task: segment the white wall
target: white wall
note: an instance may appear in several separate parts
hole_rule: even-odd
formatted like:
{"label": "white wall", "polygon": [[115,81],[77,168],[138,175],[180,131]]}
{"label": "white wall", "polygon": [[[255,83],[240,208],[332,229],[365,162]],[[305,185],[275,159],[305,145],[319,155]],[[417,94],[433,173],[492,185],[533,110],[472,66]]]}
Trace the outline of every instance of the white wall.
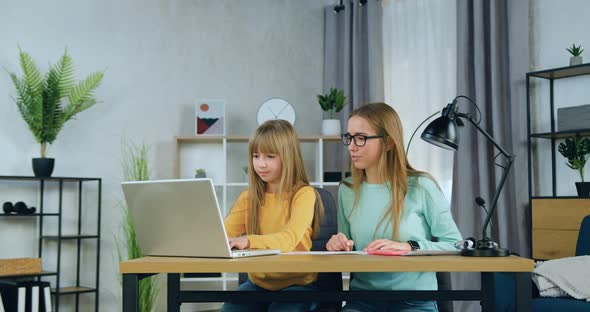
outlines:
{"label": "white wall", "polygon": [[[585,0],[552,1],[548,0],[531,0],[531,6],[532,18],[531,71],[561,67],[569,65],[569,54],[565,49],[575,43],[586,49],[583,55],[585,64],[590,62],[590,33],[588,33],[590,22],[587,17],[587,12],[590,12],[590,2]],[[557,116],[557,108],[581,105],[590,103],[590,90],[587,86],[590,82],[590,76],[579,77],[556,80],[554,84],[554,90],[555,116]],[[536,121],[534,132],[545,132],[550,131],[549,110],[549,81],[536,79],[532,105],[537,108],[534,113]],[[550,140],[536,140],[537,146],[537,153],[540,157],[533,167],[538,176],[537,195],[551,195],[551,177]],[[565,165],[566,159],[556,151],[557,189],[557,194],[563,196],[576,194],[574,182],[580,181],[579,174]],[[585,177],[590,177],[590,166],[586,166]],[[580,127],[589,128],[590,124]]]}
{"label": "white wall", "polygon": [[[101,259],[101,311],[119,310],[120,292],[117,278],[118,267],[113,239],[120,227],[119,202],[122,198],[119,183],[121,179],[122,141],[144,142],[151,147],[154,178],[169,178],[173,176],[174,135],[192,135],[195,98],[224,98],[227,102],[227,134],[249,135],[256,127],[255,113],[259,104],[271,97],[282,97],[294,104],[297,115],[296,128],[300,134],[320,134],[322,114],[314,96],[322,91],[323,63],[323,5],[333,4],[331,0],[252,0],[248,1],[212,0],[172,1],[161,0],[97,1],[39,1],[0,1],[0,65],[9,71],[21,73],[18,63],[18,46],[30,53],[43,72],[60,57],[66,46],[75,61],[78,80],[93,71],[107,69],[103,83],[95,92],[100,103],[66,125],[49,151],[49,157],[56,157],[54,176],[90,176],[103,178],[103,207]],[[39,149],[11,98],[15,92],[7,74],[3,72],[0,76],[0,175],[32,175],[30,158],[38,156]],[[1,219],[0,224],[0,258],[35,255],[34,220],[8,221]],[[38,204],[34,185],[14,183],[1,183],[0,200],[25,200],[34,205]],[[90,188],[84,200],[92,211],[94,189]],[[82,302],[88,305],[90,296],[82,295]],[[44,259],[46,267],[55,263],[50,259]]]}

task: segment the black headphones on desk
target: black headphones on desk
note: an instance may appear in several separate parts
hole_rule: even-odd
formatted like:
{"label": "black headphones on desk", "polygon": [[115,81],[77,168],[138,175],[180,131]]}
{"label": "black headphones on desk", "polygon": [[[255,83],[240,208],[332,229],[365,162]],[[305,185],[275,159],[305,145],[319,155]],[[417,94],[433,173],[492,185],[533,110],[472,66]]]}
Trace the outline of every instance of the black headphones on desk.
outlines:
{"label": "black headphones on desk", "polygon": [[10,214],[12,213],[24,215],[31,214],[35,213],[36,209],[35,207],[27,207],[27,206],[24,202],[18,201],[20,202],[16,202],[13,206],[12,202],[5,202],[3,205],[3,210],[5,214]]}

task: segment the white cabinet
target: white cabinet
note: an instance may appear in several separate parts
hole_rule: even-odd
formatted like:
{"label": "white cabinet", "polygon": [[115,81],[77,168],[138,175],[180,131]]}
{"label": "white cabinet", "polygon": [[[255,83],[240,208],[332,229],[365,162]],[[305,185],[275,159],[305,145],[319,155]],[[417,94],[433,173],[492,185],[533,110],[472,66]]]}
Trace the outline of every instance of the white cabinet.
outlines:
{"label": "white cabinet", "polygon": [[[248,165],[248,137],[242,136],[181,136],[176,138],[176,160],[174,166],[176,178],[193,178],[197,169],[205,169],[207,177],[212,178],[222,211],[227,213],[240,192],[247,187],[247,179],[242,168]],[[306,169],[312,185],[320,187],[337,187],[340,180],[348,169],[343,166],[334,171],[340,173],[338,181],[324,181],[325,167],[335,168],[325,165],[335,162],[349,164],[344,158],[346,155],[340,152],[331,153],[331,157],[326,158],[324,151],[328,148],[336,151],[338,145],[342,145],[339,136],[303,136],[299,138]]]}

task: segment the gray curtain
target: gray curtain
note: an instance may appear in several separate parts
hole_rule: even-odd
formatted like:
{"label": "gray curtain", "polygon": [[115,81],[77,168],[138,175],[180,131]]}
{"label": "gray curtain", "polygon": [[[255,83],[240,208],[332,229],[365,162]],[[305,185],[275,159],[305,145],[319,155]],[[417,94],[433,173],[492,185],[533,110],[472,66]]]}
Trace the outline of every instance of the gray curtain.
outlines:
{"label": "gray curtain", "polygon": [[[325,7],[325,20],[324,75],[324,93],[328,92],[330,88],[338,88],[344,90],[349,103],[340,113],[341,125],[344,132],[346,128],[346,121],[351,110],[365,103],[380,101],[384,101],[384,86],[382,44],[382,12],[381,1],[375,0],[368,0],[365,5],[360,5],[359,0],[344,0],[345,9],[338,12],[334,12],[334,6]],[[326,145],[324,168],[329,171],[341,171],[347,164],[346,150],[339,146]]]}
{"label": "gray curtain", "polygon": [[[501,246],[526,257],[530,256],[530,214],[528,204],[526,106],[525,76],[529,62],[528,0],[458,0],[457,13],[457,94],[466,95],[475,101],[481,110],[482,118],[480,126],[493,136],[507,151],[516,155],[515,162],[499,199],[494,217],[492,236]],[[476,195],[486,199],[488,209],[502,173],[501,169],[494,165],[494,156],[498,151],[468,122],[461,132],[460,147],[455,154],[454,165],[452,207],[455,218],[463,236],[481,238],[485,212],[473,202]],[[473,289],[479,287],[479,274],[453,274],[453,286],[457,289]],[[457,311],[476,311],[480,309],[479,302],[457,302]],[[461,102],[460,110],[476,113],[468,103]],[[498,162],[503,163],[500,155]]]}

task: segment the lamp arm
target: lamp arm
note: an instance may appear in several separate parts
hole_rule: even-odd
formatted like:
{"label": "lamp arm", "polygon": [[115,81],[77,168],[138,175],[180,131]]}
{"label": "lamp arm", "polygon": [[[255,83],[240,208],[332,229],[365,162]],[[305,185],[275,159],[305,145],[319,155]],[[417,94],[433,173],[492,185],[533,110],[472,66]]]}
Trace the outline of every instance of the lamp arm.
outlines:
{"label": "lamp arm", "polygon": [[500,152],[503,155],[508,159],[510,158],[514,158],[514,156],[510,154],[501,147],[494,139],[494,138],[483,129],[472,119],[470,115],[462,113],[457,113],[456,115],[457,117],[461,117],[468,120],[472,125],[490,141]]}
{"label": "lamp arm", "polygon": [[487,215],[485,220],[484,225],[482,232],[482,237],[485,239],[489,239],[487,236],[487,229],[496,208],[499,195],[505,183],[510,169],[514,160],[514,156],[508,158],[507,163],[504,168],[501,179],[497,187],[491,203],[490,209]]}
{"label": "lamp arm", "polygon": [[510,169],[513,163],[515,156],[509,153],[505,150],[495,141],[493,137],[484,130],[472,119],[470,115],[462,113],[457,113],[456,116],[466,119],[481,133],[493,144],[507,160],[507,164],[503,168],[503,172],[499,183],[494,194],[489,211],[487,214],[484,224],[482,232],[482,239],[487,240],[491,239],[487,235],[487,229],[496,208],[499,195],[505,183]]}

